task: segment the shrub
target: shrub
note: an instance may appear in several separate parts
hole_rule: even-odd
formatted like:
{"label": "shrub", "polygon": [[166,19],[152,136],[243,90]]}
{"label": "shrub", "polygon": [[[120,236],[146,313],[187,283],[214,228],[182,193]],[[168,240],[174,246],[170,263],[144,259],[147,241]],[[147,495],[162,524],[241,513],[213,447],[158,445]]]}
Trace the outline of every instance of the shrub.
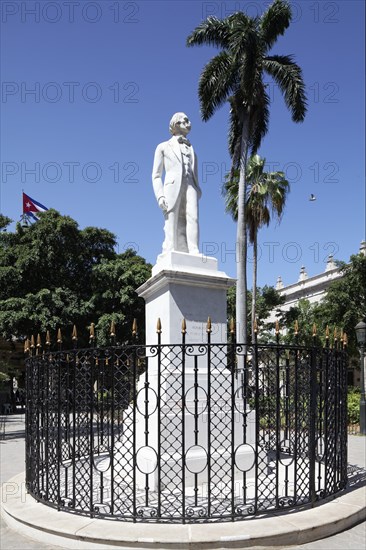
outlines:
{"label": "shrub", "polygon": [[351,386],[348,388],[347,411],[347,416],[348,424],[359,424],[360,420],[360,388]]}

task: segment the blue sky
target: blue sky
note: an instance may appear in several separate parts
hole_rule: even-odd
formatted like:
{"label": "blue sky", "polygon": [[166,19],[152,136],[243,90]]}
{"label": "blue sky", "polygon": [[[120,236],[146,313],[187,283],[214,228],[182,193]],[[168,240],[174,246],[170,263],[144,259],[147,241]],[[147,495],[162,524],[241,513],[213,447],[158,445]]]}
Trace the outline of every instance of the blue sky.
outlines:
{"label": "blue sky", "polygon": [[[221,2],[175,1],[10,1],[1,0],[1,169],[0,212],[17,221],[22,213],[21,189],[38,201],[76,219],[81,228],[91,225],[107,228],[117,235],[120,253],[130,245],[153,264],[160,251],[163,238],[163,220],[152,190],[151,173],[154,151],[158,143],[169,138],[168,124],[173,112],[185,111],[192,121],[191,141],[198,155],[200,183],[204,193],[200,202],[200,250],[218,258],[220,268],[235,277],[235,225],[224,209],[221,187],[230,163],[227,147],[228,107],[224,106],[208,123],[201,122],[197,94],[198,79],[203,67],[215,53],[214,48],[186,48],[185,43],[187,35],[210,13],[221,18],[241,8],[250,15],[260,15],[267,4],[263,1]],[[364,37],[364,4],[363,0],[315,1],[292,1],[294,22],[273,48],[271,53],[292,54],[303,69],[308,95],[308,113],[303,124],[293,124],[277,88],[270,84],[272,99],[270,127],[259,153],[267,159],[267,170],[284,170],[292,188],[281,225],[274,223],[260,232],[259,285],[274,284],[279,274],[286,285],[297,281],[301,265],[305,265],[310,277],[324,270],[327,255],[333,252],[336,259],[347,260],[365,237],[364,136]],[[308,200],[311,192],[318,198],[313,203]]]}

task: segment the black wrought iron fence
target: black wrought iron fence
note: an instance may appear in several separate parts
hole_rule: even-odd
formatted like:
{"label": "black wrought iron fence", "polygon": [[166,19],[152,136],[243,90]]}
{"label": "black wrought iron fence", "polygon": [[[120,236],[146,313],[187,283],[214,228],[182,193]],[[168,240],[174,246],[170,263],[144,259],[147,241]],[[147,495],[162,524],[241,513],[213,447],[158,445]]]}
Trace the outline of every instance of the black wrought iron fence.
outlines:
{"label": "black wrought iron fence", "polygon": [[26,477],[28,491],[38,500],[48,505],[79,514],[130,521],[184,522],[232,521],[271,511],[315,503],[340,491],[347,482],[347,364],[346,353],[341,344],[322,348],[256,343],[244,346],[233,341],[224,344],[211,343],[209,330],[206,343],[188,344],[184,330],[181,342],[175,345],[162,344],[160,331],[155,346],[130,345],[42,353],[38,343],[27,360]]}

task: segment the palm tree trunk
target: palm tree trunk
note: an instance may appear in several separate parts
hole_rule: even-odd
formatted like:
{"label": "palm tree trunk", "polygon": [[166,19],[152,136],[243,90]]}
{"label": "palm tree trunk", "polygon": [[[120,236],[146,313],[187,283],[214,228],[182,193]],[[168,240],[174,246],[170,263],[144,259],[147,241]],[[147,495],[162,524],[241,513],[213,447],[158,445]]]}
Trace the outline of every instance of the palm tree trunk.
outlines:
{"label": "palm tree trunk", "polygon": [[237,276],[236,299],[237,338],[239,342],[247,343],[247,227],[245,209],[245,200],[247,192],[246,169],[248,150],[249,124],[249,112],[244,118],[242,130],[241,143],[240,175],[239,179],[238,200],[237,242]]}
{"label": "palm tree trunk", "polygon": [[253,281],[252,296],[251,319],[251,333],[252,343],[254,343],[254,334],[256,314],[256,300],[257,294],[256,290],[257,284],[257,230],[254,234],[253,245]]}

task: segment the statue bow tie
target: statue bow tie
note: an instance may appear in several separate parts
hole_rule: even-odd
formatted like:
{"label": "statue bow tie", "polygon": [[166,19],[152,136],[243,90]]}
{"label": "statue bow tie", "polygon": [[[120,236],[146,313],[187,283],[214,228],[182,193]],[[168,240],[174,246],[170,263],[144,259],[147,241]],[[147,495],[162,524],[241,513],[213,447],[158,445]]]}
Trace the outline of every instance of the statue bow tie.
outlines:
{"label": "statue bow tie", "polygon": [[186,138],[182,136],[179,136],[178,138],[178,142],[182,144],[184,143],[185,144],[188,146],[189,146],[191,145],[190,141]]}

